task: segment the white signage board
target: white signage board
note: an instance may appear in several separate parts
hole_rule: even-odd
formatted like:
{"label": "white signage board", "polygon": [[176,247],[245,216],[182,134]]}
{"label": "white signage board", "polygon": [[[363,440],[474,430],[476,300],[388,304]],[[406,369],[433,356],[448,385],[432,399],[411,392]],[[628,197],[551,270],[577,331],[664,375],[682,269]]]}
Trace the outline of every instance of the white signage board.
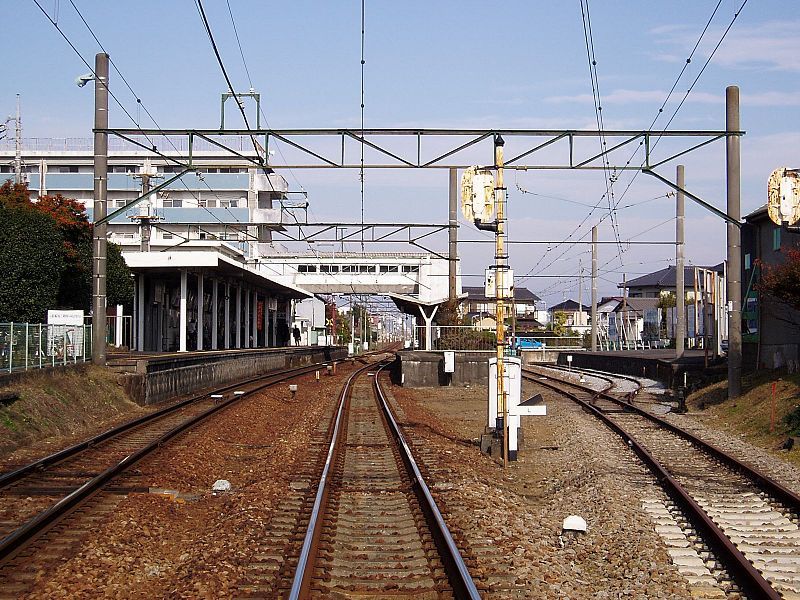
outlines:
{"label": "white signage board", "polygon": [[80,310],[48,310],[47,318],[48,328],[47,343],[48,355],[60,358],[67,356],[73,357],[82,356],[84,351],[84,312]]}
{"label": "white signage board", "polygon": [[[488,267],[485,271],[485,295],[487,299],[498,298],[496,279],[496,270]],[[499,297],[506,299],[513,297],[513,292],[514,280],[513,269],[505,269],[503,272],[503,280],[501,289],[499,291]]]}
{"label": "white signage board", "polygon": [[455,351],[444,351],[444,373],[454,373],[455,369]]}

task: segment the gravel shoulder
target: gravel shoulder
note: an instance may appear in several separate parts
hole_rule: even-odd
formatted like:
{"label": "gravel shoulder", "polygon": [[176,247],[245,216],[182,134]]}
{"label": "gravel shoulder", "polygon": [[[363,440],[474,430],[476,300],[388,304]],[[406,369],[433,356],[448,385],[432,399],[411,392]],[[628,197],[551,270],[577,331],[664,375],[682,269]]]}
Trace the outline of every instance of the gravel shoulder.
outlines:
{"label": "gravel shoulder", "polygon": [[[635,460],[620,460],[620,453],[630,453],[619,440],[578,408],[549,392],[530,385],[525,394],[542,393],[548,407],[548,417],[524,419],[524,444],[518,461],[505,470],[496,461],[481,454],[473,441],[484,431],[486,388],[447,388],[425,389],[390,388],[393,396],[403,411],[405,425],[431,478],[435,495],[448,512],[449,523],[476,558],[473,576],[482,578],[486,597],[567,598],[692,598],[687,583],[672,564],[650,517],[641,509],[642,501],[656,493],[648,476]],[[572,514],[583,516],[589,526],[586,534],[573,538],[561,535],[563,519]]]}

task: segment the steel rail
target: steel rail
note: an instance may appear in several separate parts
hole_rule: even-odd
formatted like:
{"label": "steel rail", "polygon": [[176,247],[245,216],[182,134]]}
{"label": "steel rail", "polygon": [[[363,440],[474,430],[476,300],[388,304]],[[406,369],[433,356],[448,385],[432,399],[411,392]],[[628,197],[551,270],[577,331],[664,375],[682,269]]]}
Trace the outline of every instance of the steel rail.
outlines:
{"label": "steel rail", "polygon": [[[644,409],[607,393],[607,390],[599,394],[602,398],[616,403],[672,432],[731,468],[739,472],[787,506],[791,510],[800,515],[800,496],[773,479],[738,459],[716,446],[683,429],[667,420]],[[588,391],[585,387],[571,382],[563,381],[563,383]],[[633,378],[620,375],[621,378],[637,381]]]}
{"label": "steel rail", "polygon": [[0,490],[34,472],[43,470],[53,466],[64,460],[137,427],[158,419],[196,402],[206,399],[212,394],[222,393],[254,382],[275,377],[284,378],[290,373],[292,377],[304,374],[326,365],[329,361],[264,375],[221,387],[201,395],[196,395],[143,416],[129,421],[76,444],[39,459],[15,470],[0,474]]}
{"label": "steel rail", "polygon": [[442,515],[421,473],[409,447],[394,417],[378,380],[380,372],[384,369],[385,365],[378,369],[373,380],[374,389],[392,433],[401,451],[401,457],[411,477],[412,487],[422,509],[443,563],[455,597],[462,598],[479,599],[480,595]]}
{"label": "steel rail", "polygon": [[234,404],[265,388],[300,375],[301,369],[295,369],[290,372],[245,392],[244,394],[230,398],[187,420],[157,438],[111,467],[89,480],[46,510],[40,513],[0,541],[0,562],[6,561],[13,556],[16,552],[76,506],[101,490],[106,483],[176,436],[217,412]]}
{"label": "steel rail", "polygon": [[329,492],[329,475],[334,459],[340,448],[339,439],[343,430],[342,421],[346,402],[351,391],[352,384],[356,377],[367,370],[374,368],[374,364],[368,364],[351,374],[343,387],[339,397],[337,413],[333,423],[333,429],[324,467],[320,477],[314,503],[295,572],[289,596],[289,600],[296,600],[309,595],[312,572],[311,558],[318,544],[322,528],[321,518],[326,504]]}
{"label": "steel rail", "polygon": [[[778,600],[782,597],[770,584],[683,487],[644,446],[601,410],[568,391],[548,382],[533,379],[528,375],[522,374],[527,378],[567,396],[598,418],[615,433],[621,437],[645,464],[664,487],[665,491],[682,507],[697,528],[702,532],[706,541],[729,567],[730,574],[747,594],[755,598]],[[627,409],[632,406],[608,394],[601,392],[598,396],[619,403]],[[559,381],[561,383],[593,392],[571,382]]]}

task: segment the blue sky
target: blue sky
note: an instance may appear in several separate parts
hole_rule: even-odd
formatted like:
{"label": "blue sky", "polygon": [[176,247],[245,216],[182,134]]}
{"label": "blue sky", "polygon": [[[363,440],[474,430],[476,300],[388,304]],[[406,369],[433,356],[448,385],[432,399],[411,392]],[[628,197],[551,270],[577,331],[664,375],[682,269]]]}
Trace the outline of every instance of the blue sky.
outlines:
{"label": "blue sky", "polygon": [[[365,125],[371,127],[513,128],[594,129],[596,125],[580,2],[398,2],[366,0]],[[748,1],[671,124],[670,129],[724,129],[724,87],[738,84],[742,98],[742,207],[745,214],[765,202],[766,179],[776,166],[800,167],[800,41],[796,2],[785,0]],[[277,2],[230,0],[253,85],[260,93],[271,128],[354,127],[360,125],[360,1],[313,1]],[[160,127],[217,127],[220,94],[226,88],[193,0],[129,2],[73,0]],[[717,5],[717,1],[642,2],[633,0],[594,0],[588,3],[601,101],[606,128],[648,129]],[[13,112],[16,92],[22,95],[25,137],[89,137],[92,111],[92,87],[77,88],[72,80],[87,69],[32,0],[14,0],[14,20],[8,20],[0,44],[6,71],[0,97],[0,114]],[[561,240],[573,231],[607,190],[602,172],[530,171],[507,174],[511,239]],[[447,217],[447,176],[445,171],[368,171],[365,178],[365,212],[367,221],[445,222]],[[639,176],[621,198],[630,176],[624,174],[615,185],[619,239],[674,240],[674,199],[661,197],[669,190],[650,178]],[[589,272],[588,247],[512,245],[509,259],[517,274],[553,275],[517,281],[553,303],[576,296],[579,262]],[[313,220],[360,220],[360,185],[357,171],[284,171],[291,187],[308,191]],[[611,294],[625,272],[632,278],[674,262],[673,246],[629,246],[602,245],[600,293]],[[718,143],[685,157],[687,188],[717,206],[724,207],[724,144]],[[717,218],[687,201],[687,257],[695,264],[715,264],[724,258],[724,224]],[[723,0],[664,113],[671,115],[742,4],[742,0]],[[249,87],[225,0],[203,2],[228,70],[238,91]],[[38,0],[90,63],[99,49],[68,0]],[[490,245],[463,244],[463,273],[480,274],[493,257]],[[611,240],[616,236],[603,203],[574,236],[579,237],[600,220],[600,239]],[[112,72],[111,87],[135,118],[136,100]],[[121,127],[132,124],[118,107],[112,107],[111,124]],[[483,235],[465,223],[460,238],[481,239]],[[673,178],[673,164],[659,172]],[[665,126],[668,117],[662,116],[655,127]],[[153,126],[140,112],[142,126]],[[464,283],[481,284],[474,276]]]}

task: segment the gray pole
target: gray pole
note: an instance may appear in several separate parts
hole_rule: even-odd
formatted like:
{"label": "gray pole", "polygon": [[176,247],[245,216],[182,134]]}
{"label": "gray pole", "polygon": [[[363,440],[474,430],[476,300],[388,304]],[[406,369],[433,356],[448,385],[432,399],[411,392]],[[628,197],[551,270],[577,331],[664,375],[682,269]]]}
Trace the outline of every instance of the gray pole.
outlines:
{"label": "gray pole", "polygon": [[591,270],[591,351],[597,351],[597,278],[598,274],[597,255],[597,226],[593,226],[592,231],[592,247]]}
{"label": "gray pole", "polygon": [[15,183],[19,184],[23,183],[21,152],[22,130],[20,104],[20,95],[16,94],[16,108],[15,131],[15,158],[14,162],[15,176]]}
{"label": "gray pole", "polygon": [[[741,220],[740,187],[741,182],[740,137],[736,135],[729,135],[726,140],[727,213],[737,224],[727,223],[727,251],[728,271],[727,292],[729,321],[728,326],[729,337],[728,364],[728,398],[738,398],[741,394],[742,354],[741,318],[741,232],[738,224]],[[726,90],[726,132],[740,132],[739,91],[738,86],[728,86]]]}
{"label": "gray pole", "polygon": [[[107,242],[106,235],[107,227],[104,223],[93,226],[93,328],[92,361],[99,366],[106,366],[106,275]],[[94,132],[94,222],[106,217],[107,191],[107,166],[108,150],[107,133]],[[95,113],[94,126],[95,130],[108,128],[108,90],[109,56],[104,53],[98,53],[95,58]]]}
{"label": "gray pole", "polygon": [[[678,191],[676,197],[676,310],[677,314],[676,339],[676,358],[681,358],[684,354],[685,336],[686,338],[685,289],[684,246],[685,242],[684,230],[685,218],[685,197],[682,191]],[[684,165],[677,165],[676,183],[680,189],[685,189]]]}
{"label": "gray pole", "polygon": [[457,169],[451,168],[449,171],[449,274],[449,301],[454,302],[457,296],[457,263],[458,259],[457,238],[458,181],[457,176]]}
{"label": "gray pole", "polygon": [[[144,205],[148,206],[147,217],[142,216],[140,219],[140,227],[141,229],[140,252],[150,252],[151,230],[151,223],[149,217],[151,213],[149,209],[149,205],[146,201]],[[144,196],[150,191],[150,175],[146,173],[141,173],[142,185],[142,195]]]}

